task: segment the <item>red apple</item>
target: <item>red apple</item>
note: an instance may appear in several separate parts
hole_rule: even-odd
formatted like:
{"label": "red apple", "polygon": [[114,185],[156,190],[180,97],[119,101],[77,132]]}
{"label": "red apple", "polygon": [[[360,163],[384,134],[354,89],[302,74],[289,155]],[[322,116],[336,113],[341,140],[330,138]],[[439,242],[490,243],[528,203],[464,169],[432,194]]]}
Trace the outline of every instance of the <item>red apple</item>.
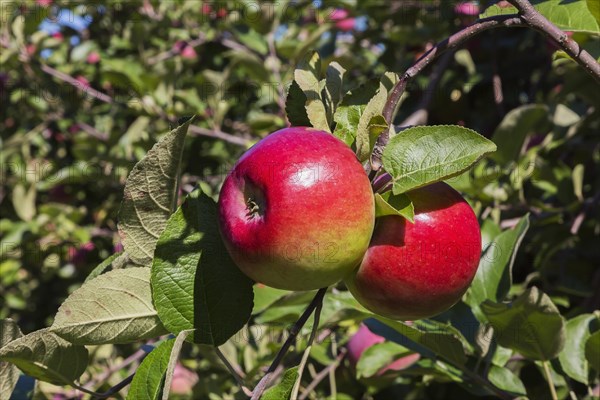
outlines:
{"label": "red apple", "polygon": [[325,287],[339,281],[359,264],[368,246],[374,224],[374,201],[370,183],[359,161],[349,147],[329,133],[306,127],[290,127],[268,135],[243,155],[225,179],[219,198],[219,225],[226,247],[239,268],[252,279],[272,287],[289,290],[310,290]]}
{"label": "red apple", "polygon": [[[352,336],[347,345],[348,353],[348,357],[352,365],[355,367],[363,352],[373,345],[384,342],[384,338],[370,331],[365,324],[361,324],[357,332]],[[405,369],[417,362],[420,358],[419,353],[415,353],[401,357],[379,371],[378,371],[377,375],[381,375],[388,371],[397,371]]]}
{"label": "red apple", "polygon": [[445,183],[437,183],[407,193],[415,208],[414,224],[399,216],[385,216],[378,219],[370,245],[360,266],[345,279],[348,288],[359,302],[368,309],[380,315],[399,320],[414,320],[434,316],[448,309],[458,301],[470,285],[478,267],[481,249],[481,235],[477,218],[469,205],[460,194]]}

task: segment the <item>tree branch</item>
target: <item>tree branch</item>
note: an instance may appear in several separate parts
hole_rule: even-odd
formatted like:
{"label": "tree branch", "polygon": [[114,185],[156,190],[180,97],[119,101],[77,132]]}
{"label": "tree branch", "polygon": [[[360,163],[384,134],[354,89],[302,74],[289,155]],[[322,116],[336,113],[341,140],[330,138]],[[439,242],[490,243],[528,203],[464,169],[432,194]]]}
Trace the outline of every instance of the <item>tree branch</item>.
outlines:
{"label": "tree branch", "polygon": [[322,370],[315,376],[313,380],[306,388],[302,394],[299,398],[299,400],[305,400],[310,394],[318,385],[322,381],[328,376],[330,372],[334,370],[338,367],[345,356],[346,356],[347,352],[346,348],[342,348],[334,361]]}
{"label": "tree branch", "polygon": [[298,392],[300,388],[303,372],[309,357],[312,347],[318,328],[320,319],[320,315],[322,310],[322,301],[318,302],[314,312],[314,320],[313,325],[307,345],[298,368],[298,376],[292,390],[292,393],[289,400],[297,400]]}
{"label": "tree branch", "polygon": [[58,79],[67,83],[81,91],[101,101],[109,104],[113,104],[113,98],[89,86],[84,85],[76,79],[67,74],[57,70],[51,67],[46,64],[41,64],[41,70],[50,75]]}
{"label": "tree branch", "polygon": [[227,368],[238,384],[246,396],[251,396],[252,392],[246,387],[244,382],[245,374],[241,369],[239,365],[235,365],[229,361],[219,348],[220,347],[215,347],[215,351],[217,355],[223,363]]}
{"label": "tree branch", "polygon": [[517,8],[522,19],[528,26],[542,33],[557,43],[560,47],[564,51],[579,64],[600,84],[600,65],[593,56],[579,46],[580,45],[536,10],[530,2],[525,0],[508,0],[513,6]]}
{"label": "tree branch", "polygon": [[242,147],[248,147],[251,143],[251,141],[245,138],[237,136],[224,132],[219,129],[209,129],[201,127],[194,125],[189,125],[189,132],[193,134],[215,138],[223,140],[230,143],[235,144]]}
{"label": "tree branch", "polygon": [[[409,81],[428,66],[440,55],[448,50],[457,48],[477,34],[492,29],[502,27],[521,27],[526,26],[525,22],[519,15],[506,15],[504,16],[498,16],[482,19],[476,22],[464,29],[439,42],[427,52],[412,66],[402,75],[391,91],[383,110],[383,115],[388,125],[392,124],[394,114]],[[372,171],[378,171],[381,167],[381,159],[383,151],[389,140],[389,130],[387,130],[378,137],[371,159],[371,167]]]}
{"label": "tree branch", "polygon": [[[508,0],[519,11],[518,15],[495,16],[479,20],[469,26],[437,44],[404,73],[392,89],[383,111],[383,115],[390,126],[396,109],[409,81],[426,67],[441,54],[447,50],[456,48],[475,35],[487,30],[502,27],[529,27],[544,34],[558,44],[564,51],[587,71],[596,81],[600,82],[600,64],[586,51],[582,48],[564,32],[553,24],[541,14],[526,0]],[[385,130],[378,138],[371,157],[371,178],[381,167],[381,159],[383,151],[389,140],[389,130]]]}
{"label": "tree branch", "polygon": [[292,327],[290,330],[289,335],[263,377],[254,388],[251,400],[259,400],[270,382],[274,372],[282,361],[285,355],[310,316],[317,307],[320,307],[327,289],[328,288],[321,288],[316,294],[304,312]]}

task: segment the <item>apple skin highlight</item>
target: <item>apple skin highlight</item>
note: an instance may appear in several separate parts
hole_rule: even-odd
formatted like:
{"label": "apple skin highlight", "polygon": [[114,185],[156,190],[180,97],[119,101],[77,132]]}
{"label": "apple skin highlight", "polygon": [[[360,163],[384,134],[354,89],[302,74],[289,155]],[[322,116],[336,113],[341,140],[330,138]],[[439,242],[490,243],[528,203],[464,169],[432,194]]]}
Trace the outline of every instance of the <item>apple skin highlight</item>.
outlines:
{"label": "apple skin highlight", "polygon": [[373,231],[375,215],[373,194],[370,183],[360,163],[350,148],[331,134],[311,128],[291,127],[270,134],[255,145],[242,156],[224,181],[218,204],[220,230],[226,246],[234,261],[245,274],[254,280],[276,288],[290,290],[313,290],[331,285],[342,279],[360,263],[369,243]]}

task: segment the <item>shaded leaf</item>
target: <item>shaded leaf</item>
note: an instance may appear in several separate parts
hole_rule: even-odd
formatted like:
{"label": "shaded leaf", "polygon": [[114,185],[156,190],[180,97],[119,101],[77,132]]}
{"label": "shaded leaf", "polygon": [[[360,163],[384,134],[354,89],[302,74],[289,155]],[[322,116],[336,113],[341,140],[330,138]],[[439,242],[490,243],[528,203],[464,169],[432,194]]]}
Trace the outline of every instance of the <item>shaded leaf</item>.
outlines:
{"label": "shaded leaf", "polygon": [[293,81],[292,82],[288,90],[286,101],[286,106],[285,110],[287,115],[288,120],[292,126],[312,126],[306,112],[305,105],[307,100],[306,96],[299,86],[297,82]]}
{"label": "shaded leaf", "polygon": [[593,335],[590,336],[585,345],[585,356],[590,365],[595,369],[597,374],[600,374],[600,331],[596,331]]}
{"label": "shaded leaf", "polygon": [[594,325],[598,326],[598,320],[596,316],[592,314],[583,314],[569,320],[565,323],[566,335],[566,339],[565,346],[559,355],[560,363],[565,373],[573,379],[584,384],[589,384],[588,380],[589,372],[589,366],[585,356],[585,346],[587,341],[592,334]]}
{"label": "shaded leaf", "polygon": [[158,336],[166,332],[159,319],[157,312],[152,304],[150,281],[150,269],[137,267],[110,271],[87,282],[68,297],[61,306],[50,329],[57,334],[73,343],[85,344],[126,343]]}
{"label": "shaded leaf", "polygon": [[239,270],[230,257],[222,241],[218,228],[216,203],[198,189],[190,194],[182,205],[171,217],[157,244],[152,271],[152,285],[154,302],[162,321],[169,331],[176,333],[186,330],[195,330],[190,336],[190,341],[218,346],[224,343],[246,323],[251,314],[253,303],[253,294],[252,281]]}
{"label": "shaded leaf", "polygon": [[491,365],[488,373],[488,377],[489,381],[497,387],[513,395],[520,396],[526,395],[526,390],[524,385],[521,379],[517,375],[507,368],[494,365]]}
{"label": "shaded leaf", "polygon": [[[407,348],[420,353],[427,357],[431,357],[436,355],[441,357],[457,366],[464,365],[467,359],[462,345],[460,339],[451,334],[436,332],[428,332],[406,324],[401,322],[374,315],[375,319],[383,324],[383,326],[370,320],[365,322],[371,331],[403,346]],[[416,347],[411,344],[417,344]]]}
{"label": "shaded leaf", "polygon": [[492,141],[496,144],[497,150],[491,157],[501,164],[506,164],[512,161],[517,161],[524,143],[527,136],[540,130],[549,129],[549,110],[546,105],[534,104],[529,104],[514,109],[508,112],[496,129],[492,137]]}
{"label": "shaded leaf", "polygon": [[407,129],[399,133],[391,139],[383,153],[383,164],[387,172],[393,177],[393,193],[398,194],[458,175],[470,167],[486,154],[493,152],[496,148],[495,144],[472,130],[458,126],[443,125],[445,126],[420,126]]}
{"label": "shaded leaf", "polygon": [[[17,366],[6,361],[0,361],[0,400],[8,400],[11,396],[16,385],[20,374]],[[16,322],[10,319],[2,319],[0,322],[0,350],[2,348],[11,342],[23,336],[23,335]]]}
{"label": "shaded leaf", "polygon": [[59,385],[72,385],[85,371],[88,361],[88,352],[84,346],[75,345],[63,339],[48,329],[42,329],[12,341],[0,349],[0,361],[6,361],[14,364],[25,373],[39,380]]}
{"label": "shaded leaf", "polygon": [[401,216],[409,220],[410,222],[414,222],[414,205],[408,196],[404,194],[395,195],[390,191],[380,194],[375,192],[376,217],[379,217],[389,215],[396,215]]}
{"label": "shaded leaf", "polygon": [[333,117],[342,98],[343,78],[346,71],[340,64],[334,61],[329,64],[326,71],[326,75],[325,96],[328,115],[328,120],[331,124]]}
{"label": "shaded leaf", "polygon": [[482,310],[493,327],[499,344],[512,349],[531,359],[544,361],[556,358],[564,346],[565,338],[565,325],[564,320],[559,311],[548,296],[533,286],[511,303],[495,303],[488,300],[481,305]]}
{"label": "shaded leaf", "polygon": [[125,250],[135,263],[146,266],[150,265],[156,243],[166,224],[168,218],[176,207],[179,172],[184,141],[189,125],[195,118],[190,118],[187,122],[173,130],[161,139],[135,166],[129,175],[124,190],[124,197],[118,217],[119,221],[118,228]]}

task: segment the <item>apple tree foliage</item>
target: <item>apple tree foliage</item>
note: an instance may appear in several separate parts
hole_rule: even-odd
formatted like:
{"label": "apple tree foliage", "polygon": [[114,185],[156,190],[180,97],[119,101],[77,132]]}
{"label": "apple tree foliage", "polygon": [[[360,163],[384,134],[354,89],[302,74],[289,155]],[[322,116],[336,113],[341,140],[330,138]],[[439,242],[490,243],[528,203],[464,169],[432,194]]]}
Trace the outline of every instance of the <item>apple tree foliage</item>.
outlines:
{"label": "apple tree foliage", "polygon": [[[422,1],[399,5],[371,2],[299,3],[185,2],[134,2],[99,4],[37,1],[20,5],[2,3],[0,147],[0,399],[31,398],[34,393],[67,397],[76,392],[128,399],[205,398],[243,398],[251,394],[274,358],[279,361],[262,399],[313,398],[533,398],[589,398],[600,389],[600,283],[598,143],[600,91],[593,79],[553,42],[528,29],[498,30],[478,35],[459,48],[441,55],[431,68],[412,78],[391,125],[385,117],[389,97],[402,75],[428,48],[477,19],[463,8],[476,3]],[[315,317],[296,333],[292,327],[315,297],[315,292],[288,292],[254,284],[239,271],[227,253],[218,233],[215,202],[225,173],[246,148],[287,123],[327,130],[350,146],[367,167],[383,133],[390,138],[381,155],[382,168],[391,175],[388,192],[375,194],[378,216],[394,214],[412,220],[415,213],[406,191],[444,180],[466,196],[482,224],[483,250],[478,272],[464,299],[442,315],[408,324],[371,314],[357,303],[342,284],[329,288]],[[598,59],[599,55],[600,11],[595,0],[537,0],[536,9]],[[369,349],[354,367],[346,358],[346,343],[362,322],[387,341]],[[415,352],[422,357],[408,369],[377,375],[389,362]],[[516,13],[508,3],[480,2],[481,18]],[[277,355],[288,336],[297,334],[289,352],[280,360]]]}

